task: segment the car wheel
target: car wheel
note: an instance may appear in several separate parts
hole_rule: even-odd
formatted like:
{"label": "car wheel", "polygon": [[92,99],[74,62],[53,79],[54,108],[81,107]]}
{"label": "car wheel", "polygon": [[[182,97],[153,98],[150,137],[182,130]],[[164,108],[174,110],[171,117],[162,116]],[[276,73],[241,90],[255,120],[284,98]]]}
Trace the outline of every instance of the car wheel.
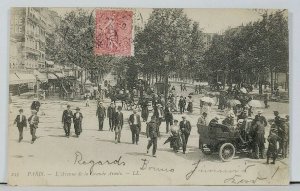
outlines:
{"label": "car wheel", "polygon": [[228,161],[232,160],[235,154],[235,148],[233,144],[229,143],[226,143],[222,144],[219,150],[219,156],[221,160],[225,162]]}

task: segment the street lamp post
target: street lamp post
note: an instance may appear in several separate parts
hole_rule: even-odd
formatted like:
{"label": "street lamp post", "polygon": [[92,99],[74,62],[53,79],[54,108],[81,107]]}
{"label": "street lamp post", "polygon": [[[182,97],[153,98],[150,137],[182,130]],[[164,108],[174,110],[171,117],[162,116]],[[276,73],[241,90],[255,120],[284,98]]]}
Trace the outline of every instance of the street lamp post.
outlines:
{"label": "street lamp post", "polygon": [[168,85],[168,80],[169,76],[168,65],[170,61],[170,55],[168,54],[166,54],[164,58],[165,66],[165,73],[166,71],[165,76],[165,86],[164,84],[165,92],[164,90],[165,103],[167,103],[168,93],[168,88],[169,90]]}

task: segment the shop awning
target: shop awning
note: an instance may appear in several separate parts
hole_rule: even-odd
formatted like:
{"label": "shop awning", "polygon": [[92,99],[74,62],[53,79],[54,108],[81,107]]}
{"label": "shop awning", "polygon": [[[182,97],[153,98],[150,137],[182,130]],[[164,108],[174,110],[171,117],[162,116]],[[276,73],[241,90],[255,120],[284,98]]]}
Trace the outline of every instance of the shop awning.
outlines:
{"label": "shop awning", "polygon": [[57,79],[57,78],[54,74],[50,73],[48,73],[48,79]]}
{"label": "shop awning", "polygon": [[38,79],[39,80],[43,82],[48,81],[47,74],[45,73],[36,72],[35,76],[36,75]]}
{"label": "shop awning", "polygon": [[50,65],[54,65],[54,63],[55,62],[51,61],[46,60],[46,62],[45,60],[46,64]]}
{"label": "shop awning", "polygon": [[22,81],[18,76],[17,77],[15,73],[11,73],[9,76],[9,83],[10,85],[21,84],[22,82]]}
{"label": "shop awning", "polygon": [[36,77],[32,74],[19,73],[15,73],[18,78],[22,80],[22,83],[35,83],[36,81]]}
{"label": "shop awning", "polygon": [[60,73],[54,73],[60,78],[64,78],[65,77],[64,74]]}

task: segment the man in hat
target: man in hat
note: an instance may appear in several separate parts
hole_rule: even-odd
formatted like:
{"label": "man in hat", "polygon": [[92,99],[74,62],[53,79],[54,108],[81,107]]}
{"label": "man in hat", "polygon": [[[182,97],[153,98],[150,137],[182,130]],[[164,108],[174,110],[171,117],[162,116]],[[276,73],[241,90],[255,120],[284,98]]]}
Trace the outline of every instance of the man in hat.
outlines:
{"label": "man in hat", "polygon": [[218,120],[219,122],[219,118],[217,115],[216,117],[212,119],[209,123],[209,126],[214,126],[219,123]]}
{"label": "man in hat", "polygon": [[282,158],[287,158],[288,147],[289,137],[289,127],[286,122],[286,119],[284,118],[280,118],[280,123],[277,129],[278,131],[278,135],[280,139],[279,142],[279,152],[277,152],[281,154]]}
{"label": "man in hat", "polygon": [[160,135],[159,128],[156,122],[156,117],[152,115],[151,120],[148,124],[147,122],[146,133],[148,139],[147,152],[148,154],[151,147],[153,144],[152,155],[154,157],[156,157],[157,143],[157,139]]}
{"label": "man in hat", "polygon": [[116,110],[114,102],[111,102],[110,106],[107,108],[107,116],[109,120],[109,130],[112,131],[113,131],[114,127],[114,116],[116,112]]}
{"label": "man in hat", "polygon": [[29,124],[30,128],[30,132],[32,136],[32,139],[31,144],[33,144],[37,137],[36,136],[36,130],[38,127],[39,121],[39,117],[37,115],[37,111],[33,110],[32,109],[32,114],[28,119]]}
{"label": "man in hat", "polygon": [[114,122],[115,138],[115,143],[120,143],[121,132],[122,130],[124,121],[123,120],[123,113],[121,112],[122,108],[123,107],[119,106],[118,105],[117,112],[115,112],[114,117]]}
{"label": "man in hat", "polygon": [[75,133],[78,138],[81,133],[82,131],[82,122],[83,116],[81,112],[80,113],[80,108],[78,107],[77,106],[76,111],[73,116],[73,120]]}
{"label": "man in hat", "polygon": [[231,113],[229,114],[228,115],[222,122],[223,125],[230,126],[234,126],[234,114]]}
{"label": "man in hat", "polygon": [[275,118],[274,117],[274,122],[277,127],[279,127],[281,123],[281,117],[279,116],[279,112],[277,111],[273,111]]}
{"label": "man in hat", "polygon": [[186,148],[188,141],[189,136],[191,131],[191,126],[190,122],[186,119],[186,116],[182,116],[182,120],[179,125],[179,129],[180,128],[183,147],[183,154],[187,153],[186,152]]}
{"label": "man in hat", "polygon": [[264,158],[264,154],[265,146],[264,147],[265,139],[265,125],[264,118],[260,117],[262,118],[257,118],[259,119],[255,121],[254,128],[254,138],[255,154],[255,158],[257,159],[261,158],[262,159]]}
{"label": "man in hat", "polygon": [[207,118],[206,120],[207,116],[207,113],[205,112],[203,112],[201,116],[199,118],[197,124],[198,131],[199,137],[199,149],[203,148],[202,147],[201,133],[203,132],[203,129],[207,127]]}
{"label": "man in hat", "polygon": [[277,156],[278,152],[276,151],[278,151],[277,146],[277,142],[280,141],[280,137],[278,136],[277,135],[277,130],[276,128],[272,128],[270,131],[270,133],[268,137],[268,141],[269,143],[267,151],[267,162],[265,163],[269,164],[269,159],[271,158],[273,159],[273,163],[272,161],[271,164],[275,164],[275,163]]}
{"label": "man in hat", "polygon": [[141,130],[141,123],[140,116],[141,115],[137,114],[137,110],[135,108],[133,111],[133,115],[132,113],[129,118],[129,123],[132,135],[132,142],[133,144],[137,144],[138,145],[139,138],[139,134]]}
{"label": "man in hat", "polygon": [[26,117],[27,116],[23,115],[23,109],[19,109],[19,115],[17,115],[15,119],[14,124],[18,124],[17,125],[19,132],[19,141],[20,143],[23,138],[23,128],[26,127],[27,127],[27,122]]}
{"label": "man in hat", "polygon": [[72,121],[73,115],[72,111],[70,110],[71,106],[69,105],[67,105],[67,109],[65,110],[64,111],[62,117],[62,122],[66,137],[68,137],[69,139],[70,133],[70,129]]}
{"label": "man in hat", "polygon": [[38,98],[34,98],[34,100],[31,105],[31,110],[34,110],[38,112],[40,108],[41,105],[39,101],[38,102]]}
{"label": "man in hat", "polygon": [[268,123],[267,122],[266,118],[262,115],[262,111],[260,109],[259,111],[258,109],[257,114],[254,119],[252,124],[255,125],[257,121],[262,121],[262,123],[264,126],[265,127],[266,127]]}
{"label": "man in hat", "polygon": [[178,105],[179,109],[180,107],[180,112],[181,114],[184,113],[184,109],[186,104],[185,98],[184,100],[183,96],[180,96],[179,102]]}
{"label": "man in hat", "polygon": [[106,110],[104,106],[103,107],[103,102],[99,102],[98,107],[97,105],[96,116],[98,117],[99,127],[99,131],[103,131],[103,126],[104,120],[106,116]]}

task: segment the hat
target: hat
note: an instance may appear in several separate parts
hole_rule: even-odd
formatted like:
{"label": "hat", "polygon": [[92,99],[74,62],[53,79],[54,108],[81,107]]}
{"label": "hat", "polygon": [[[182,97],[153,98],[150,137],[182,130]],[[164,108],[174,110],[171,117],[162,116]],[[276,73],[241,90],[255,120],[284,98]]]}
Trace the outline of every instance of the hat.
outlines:
{"label": "hat", "polygon": [[219,120],[219,117],[217,116],[213,119],[218,120]]}
{"label": "hat", "polygon": [[278,114],[280,113],[276,110],[277,111],[273,111],[273,112]]}
{"label": "hat", "polygon": [[179,121],[175,119],[174,122],[174,123]]}
{"label": "hat", "polygon": [[31,110],[32,113],[36,114],[38,112],[35,110]]}
{"label": "hat", "polygon": [[257,111],[258,114],[262,114],[262,111],[260,110]]}
{"label": "hat", "polygon": [[67,107],[68,108],[72,107],[68,104]]}
{"label": "hat", "polygon": [[19,112],[23,112],[23,109],[19,109]]}
{"label": "hat", "polygon": [[206,114],[207,116],[207,112],[204,111],[202,114],[202,115]]}
{"label": "hat", "polygon": [[81,109],[78,107],[77,106],[75,110],[76,110],[76,111]]}
{"label": "hat", "polygon": [[184,119],[186,119],[186,116],[184,115],[181,117]]}

